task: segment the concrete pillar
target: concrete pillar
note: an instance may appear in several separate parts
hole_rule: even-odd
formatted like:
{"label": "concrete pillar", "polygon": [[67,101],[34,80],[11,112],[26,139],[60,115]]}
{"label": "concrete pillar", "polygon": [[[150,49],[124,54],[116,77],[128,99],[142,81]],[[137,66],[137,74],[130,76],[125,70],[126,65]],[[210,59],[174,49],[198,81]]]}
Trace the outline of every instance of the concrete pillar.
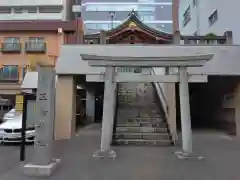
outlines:
{"label": "concrete pillar", "polygon": [[100,32],[100,44],[106,44],[107,39],[106,35],[106,31],[102,30]]}
{"label": "concrete pillar", "polygon": [[223,34],[225,35],[227,39],[226,38],[226,43],[224,44],[233,44],[233,38],[232,31],[228,31]]}
{"label": "concrete pillar", "polygon": [[106,67],[105,78],[104,96],[103,113],[102,127],[101,138],[101,146],[100,150],[96,151],[93,155],[93,157],[103,158],[107,157],[111,158],[115,158],[116,157],[116,153],[112,150],[111,151],[110,143],[111,145],[113,127],[114,121],[113,115],[114,113],[114,90],[113,77],[115,72],[113,67]]}
{"label": "concrete pillar", "polygon": [[192,133],[191,124],[190,109],[189,92],[188,81],[188,77],[187,68],[185,67],[179,67],[180,81],[179,87],[180,101],[181,120],[182,134],[182,148],[184,153],[191,154],[192,152]]}
{"label": "concrete pillar", "polygon": [[205,39],[201,38],[199,41],[199,44],[206,44]]}
{"label": "concrete pillar", "polygon": [[87,121],[90,122],[94,122],[95,116],[95,96],[93,92],[91,92],[87,91],[86,100],[86,111]]}
{"label": "concrete pillar", "polygon": [[184,44],[190,44],[190,40],[188,39],[184,39]]}
{"label": "concrete pillar", "polygon": [[181,35],[179,30],[178,30],[174,32],[173,37],[173,44],[180,44],[181,40]]}
{"label": "concrete pillar", "polygon": [[173,24],[173,29],[174,31],[179,30],[179,8],[180,0],[173,0],[172,3],[172,17],[173,21],[172,26]]}
{"label": "concrete pillar", "polygon": [[75,80],[74,76],[63,76],[59,75],[58,78],[56,88],[56,106],[55,127],[55,139],[57,140],[64,139],[68,139],[75,135],[76,125],[76,87]]}

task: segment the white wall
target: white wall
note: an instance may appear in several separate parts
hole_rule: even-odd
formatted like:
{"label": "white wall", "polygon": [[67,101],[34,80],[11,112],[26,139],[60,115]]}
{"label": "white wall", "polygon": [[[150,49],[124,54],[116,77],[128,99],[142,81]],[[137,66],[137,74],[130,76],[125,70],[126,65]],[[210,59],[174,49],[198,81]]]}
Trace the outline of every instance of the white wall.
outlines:
{"label": "white wall", "polygon": [[[240,13],[239,9],[240,3],[240,1],[236,0],[198,0],[198,9],[195,7],[193,7],[193,0],[181,0],[180,3],[179,20],[180,18],[180,29],[182,34],[188,35],[192,35],[197,29],[197,9],[199,13],[199,26],[200,34],[203,35],[208,34],[206,33],[212,32],[218,35],[222,35],[226,31],[233,31],[233,40],[234,44],[240,44],[240,26],[238,22],[239,21]],[[191,21],[186,25],[188,26],[183,27],[182,20],[183,22],[183,14],[189,5],[191,5]],[[208,20],[209,16],[217,9],[218,11],[218,19],[210,28]]]}
{"label": "white wall", "polygon": [[29,6],[47,5],[63,5],[63,0],[0,0],[0,6],[27,6],[31,5]]}
{"label": "white wall", "polygon": [[11,13],[13,14],[0,14],[0,20],[6,20],[4,21],[9,20],[9,21],[12,20],[61,20],[65,18],[64,13],[35,13],[36,14],[32,13],[31,14],[27,13],[15,14]]}
{"label": "white wall", "polygon": [[[68,20],[72,19],[73,15],[72,10],[72,0],[0,0],[0,7],[5,6],[12,7],[12,12],[10,13],[0,13],[0,20]],[[28,13],[24,11],[23,13],[14,13],[13,7],[17,7],[15,6],[26,8],[24,7],[31,6],[35,7],[44,6],[62,6],[63,8],[61,13],[38,13],[40,12],[34,13]]]}
{"label": "white wall", "polygon": [[[197,29],[196,12],[196,8],[193,8],[193,0],[180,0],[179,11],[179,26],[181,33],[181,34],[188,35],[192,35]],[[183,15],[186,10],[190,4],[191,8],[191,21],[188,22],[187,26],[184,27],[183,24]]]}

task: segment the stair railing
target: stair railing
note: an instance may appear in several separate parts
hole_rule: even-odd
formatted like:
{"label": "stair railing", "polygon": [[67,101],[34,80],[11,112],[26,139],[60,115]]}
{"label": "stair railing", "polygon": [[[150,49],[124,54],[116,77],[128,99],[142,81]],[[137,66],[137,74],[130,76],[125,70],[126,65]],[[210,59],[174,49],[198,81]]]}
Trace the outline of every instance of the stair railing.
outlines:
{"label": "stair railing", "polygon": [[[155,82],[152,84],[155,86],[157,93],[158,96],[163,109],[166,117],[168,117],[168,105],[167,100],[165,96],[164,92],[160,84],[161,83]],[[150,74],[152,75],[156,75],[156,74],[153,68],[148,69],[150,70]]]}

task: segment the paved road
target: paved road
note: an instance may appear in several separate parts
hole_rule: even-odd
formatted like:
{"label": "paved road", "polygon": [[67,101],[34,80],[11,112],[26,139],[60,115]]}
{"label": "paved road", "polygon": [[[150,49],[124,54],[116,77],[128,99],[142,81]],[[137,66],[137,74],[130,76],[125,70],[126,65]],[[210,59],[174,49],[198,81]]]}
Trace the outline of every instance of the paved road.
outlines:
{"label": "paved road", "polygon": [[[240,139],[232,138],[221,133],[201,132],[194,134],[194,149],[196,153],[205,157],[205,159],[200,161],[194,160],[178,160],[173,153],[180,147],[167,147],[163,148],[159,147],[129,147],[119,146],[115,147],[117,154],[116,160],[96,160],[91,157],[93,152],[99,148],[100,142],[100,131],[91,128],[80,131],[78,137],[74,138],[70,141],[60,141],[56,143],[54,152],[56,157],[61,157],[61,163],[52,177],[45,179],[52,180],[135,180],[238,180],[240,176],[239,166],[240,168]],[[0,177],[0,180],[42,180],[42,178],[27,177],[22,174],[18,166],[13,167],[12,170],[9,170],[11,164],[14,164],[14,157],[12,157],[13,160],[9,163],[4,175]],[[13,149],[16,158],[17,156],[17,151]],[[5,153],[9,155],[8,150],[5,149]]]}
{"label": "paved road", "polygon": [[2,176],[11,170],[14,166],[18,165],[19,161],[19,147],[17,146],[12,146],[0,145],[0,177]]}

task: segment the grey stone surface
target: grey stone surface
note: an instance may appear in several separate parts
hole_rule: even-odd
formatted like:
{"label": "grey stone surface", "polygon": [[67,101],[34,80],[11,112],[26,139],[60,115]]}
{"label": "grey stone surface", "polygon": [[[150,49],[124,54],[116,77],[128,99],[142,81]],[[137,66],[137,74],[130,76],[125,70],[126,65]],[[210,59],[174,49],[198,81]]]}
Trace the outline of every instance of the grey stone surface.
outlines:
{"label": "grey stone surface", "polygon": [[60,162],[60,159],[56,159],[52,160],[52,162],[46,165],[42,165],[28,164],[24,165],[22,168],[23,173],[28,176],[41,177],[46,177],[51,176],[54,171]]}
{"label": "grey stone surface", "polygon": [[18,146],[0,145],[0,179],[6,173],[11,171],[14,167],[18,165],[19,161],[19,150],[20,150],[19,146]]}
{"label": "grey stone surface", "polygon": [[[106,159],[96,159],[92,158],[93,152],[100,146],[100,129],[94,125],[83,130],[80,130],[77,137],[71,140],[63,141],[56,141],[54,148],[54,155],[62,160],[59,167],[51,177],[44,179],[49,180],[101,180],[160,180],[160,179],[167,180],[235,180],[239,179],[240,156],[240,139],[230,137],[220,133],[210,131],[208,132],[198,132],[194,131],[193,140],[193,148],[196,154],[202,155],[205,159],[201,161],[193,160],[180,160],[175,156],[174,152],[178,151],[181,147],[145,147],[123,146],[112,147],[117,152],[117,156],[116,160]],[[19,167],[18,158],[18,147],[0,147],[0,164],[1,162],[0,173],[0,180],[41,180],[44,178],[37,178],[27,177],[22,174]]]}
{"label": "grey stone surface", "polygon": [[110,159],[115,159],[116,157],[116,152],[114,150],[110,149],[106,150],[99,150],[95,152],[94,153],[92,157],[94,158],[103,159],[109,158]]}
{"label": "grey stone surface", "polygon": [[[119,83],[118,100],[118,104],[116,129],[115,138],[113,142],[114,144],[133,145],[158,145],[160,146],[171,145],[171,139],[169,135],[167,130],[167,126],[161,126],[165,124],[164,123],[163,115],[161,114],[155,100],[154,86],[150,83]],[[161,127],[165,130],[155,131],[156,127]]]}

